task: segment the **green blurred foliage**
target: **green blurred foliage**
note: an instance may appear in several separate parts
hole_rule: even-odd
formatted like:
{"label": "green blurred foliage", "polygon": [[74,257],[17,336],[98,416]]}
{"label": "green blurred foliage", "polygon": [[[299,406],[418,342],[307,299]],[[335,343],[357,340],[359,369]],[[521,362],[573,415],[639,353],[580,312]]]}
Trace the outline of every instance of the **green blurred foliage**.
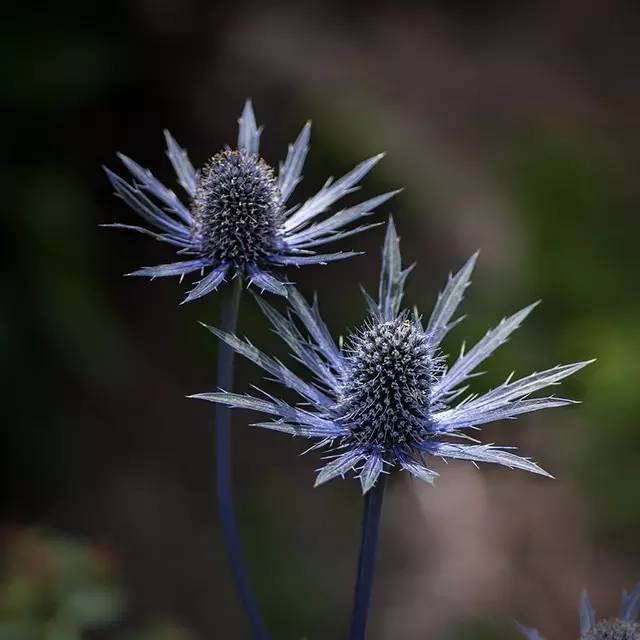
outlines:
{"label": "green blurred foliage", "polygon": [[[525,223],[529,249],[526,270],[533,289],[544,293],[544,304],[541,310],[549,327],[562,326],[562,331],[547,332],[543,339],[551,352],[568,354],[570,358],[596,357],[598,362],[581,375],[585,405],[579,409],[586,418],[579,432],[572,430],[557,433],[563,449],[567,451],[581,479],[585,500],[591,503],[594,523],[602,535],[615,537],[631,549],[635,549],[640,522],[640,485],[637,475],[640,464],[640,430],[637,426],[640,415],[637,386],[640,375],[640,297],[635,294],[640,274],[640,262],[637,258],[637,218],[640,205],[640,194],[626,174],[626,167],[613,162],[608,147],[594,140],[587,129],[538,127],[514,137],[503,157],[510,158],[506,187],[513,196]],[[569,390],[576,383],[569,381]]]}
{"label": "green blurred foliage", "polygon": [[[5,535],[0,546],[0,639],[5,640],[82,640],[90,630],[113,628],[126,614],[127,600],[122,587],[116,577],[117,572],[114,560],[110,552],[65,536],[36,529],[19,529]],[[192,636],[171,620],[159,619],[128,635],[114,634],[123,640],[191,640]]]}
{"label": "green blurred foliage", "polygon": [[2,549],[0,579],[0,637],[7,640],[73,640],[81,637],[84,631],[114,623],[124,610],[124,598],[117,585],[113,582],[111,562],[106,554],[66,538],[48,535],[38,530],[26,530],[9,536]]}

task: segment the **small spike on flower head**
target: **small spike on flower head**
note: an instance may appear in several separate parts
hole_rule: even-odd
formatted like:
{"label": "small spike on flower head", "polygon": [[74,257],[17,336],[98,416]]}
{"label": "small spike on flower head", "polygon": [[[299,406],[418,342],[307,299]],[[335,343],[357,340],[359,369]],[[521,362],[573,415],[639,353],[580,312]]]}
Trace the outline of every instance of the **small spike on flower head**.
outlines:
{"label": "small spike on flower head", "polygon": [[[302,170],[309,146],[310,122],[305,125],[276,172],[259,154],[261,128],[257,126],[251,103],[247,100],[240,119],[237,149],[226,149],[216,154],[199,171],[194,168],[185,152],[166,131],[167,153],[188,200],[187,205],[145,169],[123,154],[118,155],[134,179],[129,183],[106,168],[116,194],[142,217],[147,226],[113,224],[108,226],[136,231],[173,246],[185,260],[141,269],[128,274],[150,278],[199,274],[200,279],[184,301],[189,302],[213,292],[227,277],[245,277],[259,288],[280,295],[287,295],[286,282],[278,272],[286,267],[329,262],[354,256],[355,252],[317,253],[318,247],[377,225],[361,221],[397,192],[386,193],[343,209],[327,217],[321,217],[329,208],[357,188],[360,181],[383,156],[377,155],[363,162],[338,180],[329,179],[318,193],[301,204],[290,206],[290,197],[302,178]],[[361,224],[349,229],[353,222]]]}
{"label": "small spike on flower head", "polygon": [[[640,640],[640,583],[629,593],[623,592],[619,617],[596,621],[596,615],[585,590],[583,592],[579,611],[580,633],[580,640]],[[521,625],[517,623],[518,630],[529,640],[544,640],[538,631]]]}
{"label": "small spike on flower head", "polygon": [[197,398],[272,415],[272,422],[261,422],[256,425],[317,440],[316,448],[329,447],[331,460],[318,473],[316,485],[355,470],[365,493],[374,485],[381,473],[396,466],[431,484],[438,474],[424,465],[427,456],[493,463],[545,475],[549,475],[532,461],[495,446],[479,444],[464,434],[466,429],[544,409],[572,404],[571,400],[555,397],[531,397],[538,390],[553,385],[584,367],[588,362],[559,366],[502,384],[484,394],[460,399],[478,366],[509,338],[536,305],[531,305],[504,319],[467,352],[463,351],[448,369],[439,348],[443,337],[459,322],[453,317],[468,285],[476,258],[475,254],[449,281],[437,300],[426,327],[417,315],[401,310],[404,284],[410,269],[402,269],[398,236],[390,220],[384,245],[378,302],[365,294],[370,314],[363,327],[337,346],[323,321],[316,300],[311,306],[292,285],[288,290],[289,314],[285,317],[260,298],[259,305],[279,335],[286,341],[296,359],[308,369],[312,377],[309,382],[247,342],[214,328],[208,328],[232,348],[267,371],[278,383],[295,391],[303,401],[295,406],[266,394],[264,398],[225,392],[197,394]]}

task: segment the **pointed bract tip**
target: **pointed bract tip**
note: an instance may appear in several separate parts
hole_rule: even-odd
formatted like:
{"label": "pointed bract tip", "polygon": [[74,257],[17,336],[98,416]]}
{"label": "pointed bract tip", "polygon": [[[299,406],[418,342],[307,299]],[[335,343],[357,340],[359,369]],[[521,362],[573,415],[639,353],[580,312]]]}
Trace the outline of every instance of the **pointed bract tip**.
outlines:
{"label": "pointed bract tip", "polygon": [[523,625],[516,620],[512,620],[514,624],[520,633],[524,635],[528,640],[543,640],[542,636],[539,633],[536,629],[530,628]]}
{"label": "pointed bract tip", "polygon": [[[368,166],[367,171],[373,166],[377,164],[386,154],[386,152],[382,152],[371,157],[361,162],[358,166],[366,165]],[[361,188],[361,185],[356,187],[352,187],[352,191],[354,191]]]}
{"label": "pointed bract tip", "polygon": [[512,621],[517,630],[526,635],[527,627],[526,627],[516,620],[515,619]]}
{"label": "pointed bract tip", "polygon": [[580,624],[580,633],[583,635],[590,631],[591,627],[595,624],[595,611],[592,606],[588,596],[587,590],[583,589],[581,594],[579,618]]}
{"label": "pointed bract tip", "polygon": [[115,187],[114,183],[120,180],[121,182],[121,178],[113,171],[108,167],[106,165],[102,165],[102,167],[105,172],[106,173],[109,180],[112,184]]}
{"label": "pointed bract tip", "polygon": [[518,311],[514,313],[512,317],[519,317],[519,322],[523,322],[541,302],[541,300],[537,300],[524,307]]}
{"label": "pointed bract tip", "polygon": [[360,482],[360,486],[362,495],[365,496],[370,490],[374,488],[376,484],[377,480],[376,481],[376,482],[370,483],[372,484]]}
{"label": "pointed bract tip", "polygon": [[195,399],[204,400],[210,402],[217,402],[217,398],[227,393],[223,389],[219,392],[213,393],[207,392],[203,393],[191,394],[186,396],[187,399]]}
{"label": "pointed bract tip", "polygon": [[386,233],[387,238],[391,239],[390,238],[394,237],[399,240],[399,236],[398,236],[394,219],[393,214],[389,214],[387,222]]}
{"label": "pointed bract tip", "polygon": [[180,150],[177,142],[168,129],[164,128],[163,133],[164,137],[167,148],[166,153],[169,154],[171,153],[171,149],[173,146],[178,147],[178,150]]}
{"label": "pointed bract tip", "polygon": [[192,291],[187,294],[187,295],[179,304],[179,306],[181,306],[194,301],[198,299],[202,296],[195,296],[195,297],[192,295],[193,291]]}

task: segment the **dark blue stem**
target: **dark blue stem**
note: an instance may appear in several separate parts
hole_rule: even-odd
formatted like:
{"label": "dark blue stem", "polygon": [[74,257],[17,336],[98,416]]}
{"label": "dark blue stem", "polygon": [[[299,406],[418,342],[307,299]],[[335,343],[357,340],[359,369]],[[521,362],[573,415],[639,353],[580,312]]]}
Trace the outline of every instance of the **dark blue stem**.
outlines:
{"label": "dark blue stem", "polygon": [[385,484],[385,477],[382,473],[373,488],[365,495],[360,548],[352,614],[350,634],[350,640],[365,640],[365,635],[374,577],[379,527]]}
{"label": "dark blue stem", "polygon": [[[231,412],[228,406],[217,404],[215,417],[216,421],[216,463],[218,510],[224,545],[228,557],[239,596],[250,623],[253,637],[257,640],[267,640],[268,636],[265,625],[252,592],[240,543],[232,492],[231,461]],[[242,290],[242,278],[237,276],[233,285],[232,291],[228,293],[223,303],[221,318],[221,329],[235,334],[237,324],[240,298]],[[233,383],[234,350],[220,340],[219,347],[217,375],[219,388],[231,391]]]}

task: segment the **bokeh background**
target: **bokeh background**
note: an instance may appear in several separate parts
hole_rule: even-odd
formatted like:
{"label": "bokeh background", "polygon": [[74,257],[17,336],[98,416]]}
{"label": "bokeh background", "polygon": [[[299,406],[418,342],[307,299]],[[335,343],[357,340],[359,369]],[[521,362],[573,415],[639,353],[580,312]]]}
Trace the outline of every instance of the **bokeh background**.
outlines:
{"label": "bokeh background", "polygon": [[[306,119],[313,118],[312,147],[299,196],[311,195],[328,174],[340,175],[364,157],[385,149],[389,154],[364,183],[367,196],[401,185],[406,189],[381,212],[396,214],[405,260],[419,263],[408,285],[408,301],[427,311],[448,274],[479,247],[482,255],[464,306],[468,316],[446,344],[451,353],[506,315],[540,297],[544,302],[492,362],[491,372],[474,382],[478,391],[500,382],[514,367],[519,373],[595,356],[599,361],[565,384],[562,391],[584,404],[490,427],[483,441],[517,445],[557,476],[556,481],[465,463],[447,465],[435,489],[397,475],[387,494],[370,632],[371,639],[516,638],[511,619],[539,627],[548,638],[576,637],[578,592],[587,585],[600,614],[614,613],[620,590],[640,580],[640,315],[638,243],[640,132],[640,11],[633,1],[366,3],[145,0],[93,3],[65,0],[57,3],[29,3],[1,20],[3,261],[0,329],[3,370],[0,561],[0,637],[4,638],[173,640],[248,637],[221,548],[215,515],[212,410],[184,396],[214,388],[216,342],[196,321],[217,322],[220,296],[178,308],[185,285],[121,278],[122,272],[172,259],[170,249],[144,238],[98,227],[103,222],[135,222],[135,215],[112,196],[100,165],[118,166],[114,152],[123,150],[164,180],[173,180],[163,147],[162,128],[169,127],[197,166],[236,136],[236,119],[247,95],[254,99],[266,159],[275,166]],[[250,415],[234,416],[236,491],[243,537],[255,587],[275,639],[343,638],[349,614],[361,505],[357,482],[338,482],[313,490],[316,455],[301,456],[305,443],[246,427]],[[294,277],[306,294],[318,289],[325,318],[336,335],[357,327],[365,311],[357,285],[376,286],[382,228],[343,244],[368,253],[347,263],[301,269]],[[245,295],[240,332],[283,357],[282,347]],[[258,368],[240,361],[236,385],[242,390],[261,380]]]}

